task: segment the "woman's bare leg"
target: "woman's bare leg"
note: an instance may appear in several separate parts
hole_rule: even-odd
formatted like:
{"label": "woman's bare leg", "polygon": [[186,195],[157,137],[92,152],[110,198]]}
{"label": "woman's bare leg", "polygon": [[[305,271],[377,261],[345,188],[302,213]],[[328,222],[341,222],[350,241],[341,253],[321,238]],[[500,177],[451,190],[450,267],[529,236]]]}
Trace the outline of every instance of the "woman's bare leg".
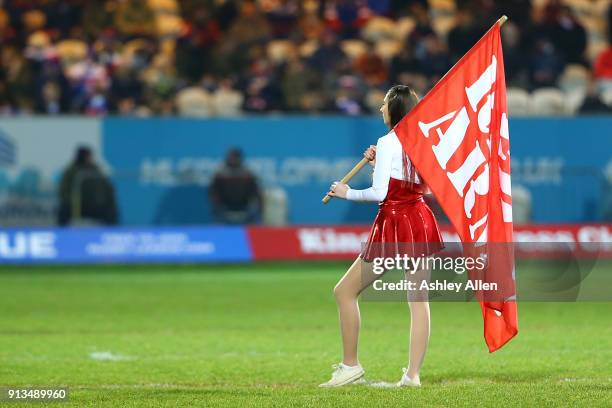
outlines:
{"label": "woman's bare leg", "polygon": [[[409,378],[420,383],[420,370],[424,360],[428,345],[430,333],[430,312],[428,298],[428,294],[425,289],[424,291],[417,291],[408,295],[411,318],[409,355],[409,362],[407,374]],[[430,271],[419,271],[414,275],[407,278],[414,281],[419,285],[424,278],[429,282]]]}
{"label": "woman's bare leg", "polygon": [[410,342],[409,355],[409,364],[407,374],[413,380],[419,382],[420,370],[424,360],[425,354],[427,350],[430,332],[430,311],[428,302],[409,302],[411,317]]}
{"label": "woman's bare leg", "polygon": [[[360,326],[360,314],[358,302],[358,295],[376,279],[381,277],[372,272],[371,264],[364,262],[358,257],[335,287],[334,292],[338,308],[343,347],[343,364],[350,366],[359,365],[358,354],[358,341]],[[420,369],[423,363],[428,344],[430,332],[430,314],[427,291],[417,291],[409,294],[409,304],[411,316],[410,344],[408,374],[412,380],[419,381]],[[420,271],[407,278],[420,283],[423,278],[429,280],[429,271]]]}
{"label": "woman's bare leg", "polygon": [[358,355],[358,341],[360,326],[360,314],[358,302],[358,297],[361,292],[375,280],[378,276],[373,273],[369,264],[357,258],[345,274],[334,288],[334,293],[337,303],[343,347],[343,364],[350,366],[354,366],[359,364]]}

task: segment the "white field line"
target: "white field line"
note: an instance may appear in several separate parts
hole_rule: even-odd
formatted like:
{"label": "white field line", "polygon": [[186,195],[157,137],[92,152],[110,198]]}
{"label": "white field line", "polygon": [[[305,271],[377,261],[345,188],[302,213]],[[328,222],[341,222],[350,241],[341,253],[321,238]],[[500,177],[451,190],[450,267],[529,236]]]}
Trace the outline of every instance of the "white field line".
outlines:
{"label": "white field line", "polygon": [[103,361],[128,361],[135,360],[135,357],[118,354],[113,353],[109,351],[98,351],[96,352],[92,352],[88,355],[92,360]]}
{"label": "white field line", "polygon": [[[147,384],[111,384],[73,385],[69,386],[70,389],[87,390],[105,389],[110,390],[132,389],[137,390],[166,389],[189,390],[194,390],[215,389],[222,388],[226,389],[273,388],[295,388],[308,387],[308,384],[242,384],[238,385],[226,384],[200,384],[202,385],[188,384],[158,383],[149,383]],[[470,379],[462,380],[424,383],[423,386],[442,386],[465,385],[477,385],[483,382]],[[557,382],[584,382],[589,383],[605,381],[612,383],[612,378],[565,378],[557,380]],[[366,385],[383,388],[391,388],[396,383],[391,383],[380,381],[374,381],[370,380],[361,382],[354,385]],[[490,384],[506,384],[502,382],[490,382]],[[312,385],[314,388],[317,385],[315,380]],[[530,383],[532,381],[525,381]]]}

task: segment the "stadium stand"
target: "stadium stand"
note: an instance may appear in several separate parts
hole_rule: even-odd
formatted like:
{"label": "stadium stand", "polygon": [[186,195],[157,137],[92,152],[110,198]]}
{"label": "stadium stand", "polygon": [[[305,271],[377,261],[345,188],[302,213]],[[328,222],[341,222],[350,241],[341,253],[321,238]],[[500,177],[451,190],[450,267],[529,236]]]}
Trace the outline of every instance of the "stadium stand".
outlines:
{"label": "stadium stand", "polygon": [[514,90],[507,95],[513,114],[526,114],[532,106],[535,114],[574,114],[580,110],[593,81],[597,98],[609,105],[611,101],[612,62],[609,38],[610,2],[606,0],[514,0],[499,2],[476,0],[345,1],[341,0],[247,0],[243,1],[177,0],[86,1],[82,0],[8,0],[0,3],[0,113],[4,115],[33,114],[66,114],[147,116],[154,115],[208,116],[276,112],[318,112],[356,115],[376,112],[384,89],[395,83],[407,83],[424,94],[502,13],[510,17],[503,30],[507,82]]}

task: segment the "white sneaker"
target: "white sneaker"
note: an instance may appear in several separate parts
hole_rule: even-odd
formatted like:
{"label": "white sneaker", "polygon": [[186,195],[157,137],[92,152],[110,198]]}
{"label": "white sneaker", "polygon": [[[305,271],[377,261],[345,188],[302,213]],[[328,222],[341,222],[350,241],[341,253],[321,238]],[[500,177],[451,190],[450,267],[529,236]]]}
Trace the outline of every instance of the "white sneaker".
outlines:
{"label": "white sneaker", "polygon": [[360,379],[364,376],[365,372],[361,365],[353,366],[348,366],[341,363],[339,364],[335,364],[331,367],[334,368],[334,372],[332,374],[332,378],[327,382],[321,384],[318,386],[324,388],[331,387],[337,387],[354,383]]}
{"label": "white sneaker", "polygon": [[398,387],[402,387],[406,386],[413,387],[419,387],[421,386],[420,379],[412,380],[408,375],[408,369],[406,368],[402,368],[403,374],[403,375],[401,379],[396,385]]}

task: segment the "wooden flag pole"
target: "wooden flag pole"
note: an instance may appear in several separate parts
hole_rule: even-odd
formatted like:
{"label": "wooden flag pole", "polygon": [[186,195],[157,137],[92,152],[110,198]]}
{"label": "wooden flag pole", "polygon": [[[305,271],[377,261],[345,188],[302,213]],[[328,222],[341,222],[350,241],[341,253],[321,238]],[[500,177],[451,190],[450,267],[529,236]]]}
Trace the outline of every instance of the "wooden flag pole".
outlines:
{"label": "wooden flag pole", "polygon": [[[365,158],[364,158],[354,166],[340,181],[341,183],[346,184],[369,162],[369,160]],[[326,194],[322,200],[322,204],[326,204],[331,200],[332,196]]]}
{"label": "wooden flag pole", "polygon": [[[340,181],[341,183],[346,184],[370,161],[364,157],[360,162],[355,165]],[[508,19],[507,15],[502,15],[497,21],[501,27]],[[322,201],[323,204],[327,204],[331,199],[333,197],[326,194],[323,198]]]}

